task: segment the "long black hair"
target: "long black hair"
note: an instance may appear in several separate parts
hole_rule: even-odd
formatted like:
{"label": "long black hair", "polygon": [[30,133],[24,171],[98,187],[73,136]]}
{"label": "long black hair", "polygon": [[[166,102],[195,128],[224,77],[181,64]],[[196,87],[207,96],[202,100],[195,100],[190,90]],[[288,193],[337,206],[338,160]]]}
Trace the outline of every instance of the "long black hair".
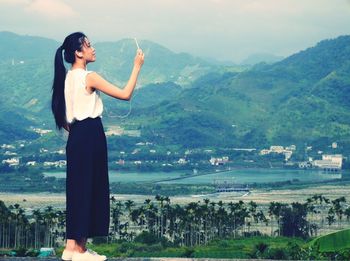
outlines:
{"label": "long black hair", "polygon": [[81,51],[83,45],[86,37],[86,35],[81,32],[76,32],[67,36],[64,41],[62,45],[57,49],[55,57],[54,68],[54,77],[52,89],[52,97],[51,108],[56,122],[56,126],[59,130],[67,125],[66,114],[66,110],[64,90],[65,84],[66,73],[66,69],[64,65],[62,54],[64,49],[64,58],[67,63],[73,64],[75,61],[75,51]]}

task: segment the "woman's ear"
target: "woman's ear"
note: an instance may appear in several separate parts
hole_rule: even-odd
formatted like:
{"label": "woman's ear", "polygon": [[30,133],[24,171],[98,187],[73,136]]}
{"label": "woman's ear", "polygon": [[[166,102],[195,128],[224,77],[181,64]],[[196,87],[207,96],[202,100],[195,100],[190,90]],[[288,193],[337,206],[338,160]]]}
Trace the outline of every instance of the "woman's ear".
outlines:
{"label": "woman's ear", "polygon": [[81,51],[75,51],[76,56],[79,58],[83,58],[83,55]]}

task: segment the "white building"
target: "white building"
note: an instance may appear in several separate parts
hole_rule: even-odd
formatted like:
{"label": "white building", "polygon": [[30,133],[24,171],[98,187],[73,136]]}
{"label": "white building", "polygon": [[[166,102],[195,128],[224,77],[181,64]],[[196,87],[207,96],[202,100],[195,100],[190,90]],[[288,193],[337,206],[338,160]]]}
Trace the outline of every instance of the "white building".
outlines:
{"label": "white building", "polygon": [[229,162],[229,157],[225,156],[226,157],[219,158],[211,157],[211,159],[209,160],[212,166],[213,165],[217,166],[220,165],[224,165],[224,164]]}
{"label": "white building", "polygon": [[1,147],[3,149],[15,149],[15,146],[6,144],[2,144]]}
{"label": "white building", "polygon": [[260,155],[268,155],[271,151],[267,149],[264,149],[260,151]]}
{"label": "white building", "polygon": [[119,126],[110,126],[106,132],[105,130],[105,134],[107,137],[115,135],[115,136],[119,136],[123,135],[124,131],[124,129]]}
{"label": "white building", "polygon": [[35,166],[36,165],[36,161],[29,161],[25,164],[28,166]]}
{"label": "white building", "polygon": [[187,163],[186,159],[182,158],[181,157],[178,161],[178,164],[186,164]]}
{"label": "white building", "polygon": [[2,161],[3,164],[8,164],[10,166],[15,166],[19,165],[19,158],[12,158],[3,160]]}
{"label": "white building", "polygon": [[32,128],[34,132],[38,133],[39,134],[41,135],[39,136],[43,136],[44,135],[52,132],[52,130],[48,130],[37,128]]}
{"label": "white building", "polygon": [[4,154],[4,155],[11,156],[17,155],[17,153],[15,152],[6,151]]}
{"label": "white building", "polygon": [[276,153],[283,153],[284,151],[284,147],[282,146],[270,146],[270,151]]}
{"label": "white building", "polygon": [[322,155],[322,160],[315,160],[313,163],[314,166],[326,170],[338,170],[342,168],[342,164],[343,156],[340,154],[337,154],[333,155]]}
{"label": "white building", "polygon": [[43,165],[46,166],[62,167],[66,166],[66,160],[58,160],[60,161],[48,162],[44,162]]}
{"label": "white building", "polygon": [[294,151],[296,150],[296,145],[291,145],[289,146],[288,146],[284,149]]}
{"label": "white building", "polygon": [[294,145],[290,145],[285,148],[282,146],[270,146],[270,149],[264,149],[259,152],[260,155],[267,155],[271,153],[284,154],[286,162],[287,161],[291,158],[291,157],[293,153],[296,149],[296,146]]}
{"label": "white building", "polygon": [[288,161],[291,157],[293,153],[294,152],[287,150],[284,151],[285,160]]}
{"label": "white building", "polygon": [[134,155],[140,152],[142,150],[140,149],[134,149],[131,154]]}
{"label": "white building", "polygon": [[307,168],[311,168],[312,166],[311,162],[307,161],[303,162],[299,162],[298,166],[300,167],[298,168],[306,169]]}

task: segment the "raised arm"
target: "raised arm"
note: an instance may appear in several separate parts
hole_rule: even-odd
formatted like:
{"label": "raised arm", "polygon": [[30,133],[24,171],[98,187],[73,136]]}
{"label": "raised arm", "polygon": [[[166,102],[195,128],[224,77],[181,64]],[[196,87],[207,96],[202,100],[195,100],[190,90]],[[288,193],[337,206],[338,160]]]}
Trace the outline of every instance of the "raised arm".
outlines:
{"label": "raised arm", "polygon": [[86,80],[86,87],[88,92],[92,92],[95,89],[99,90],[104,93],[115,98],[125,100],[130,100],[136,84],[139,73],[144,62],[144,54],[141,49],[138,49],[134,61],[134,65],[130,77],[126,86],[122,89],[105,80],[105,79],[98,74],[94,72],[87,75]]}

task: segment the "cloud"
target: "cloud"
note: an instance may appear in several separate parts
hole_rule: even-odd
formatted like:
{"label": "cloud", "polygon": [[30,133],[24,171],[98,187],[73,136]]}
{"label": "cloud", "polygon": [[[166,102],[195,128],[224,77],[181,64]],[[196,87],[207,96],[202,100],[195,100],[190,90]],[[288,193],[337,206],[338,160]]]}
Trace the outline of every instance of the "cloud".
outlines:
{"label": "cloud", "polygon": [[26,3],[29,1],[27,0],[0,0],[0,4],[21,4]]}
{"label": "cloud", "polygon": [[127,37],[133,37],[155,41],[177,52],[189,52],[196,55],[210,56],[220,59],[232,59],[238,61],[255,52],[269,52],[277,55],[286,56],[305,48],[313,45],[322,39],[333,38],[339,35],[350,34],[350,0],[339,0],[335,1],[323,0],[193,0],[95,0],[88,1],[84,0],[0,0],[0,30],[8,30],[23,34],[39,35],[61,40],[69,33],[73,31],[83,31],[87,33],[93,42],[104,41],[113,41]]}
{"label": "cloud", "polygon": [[[70,6],[62,1],[58,0],[32,0],[25,8],[25,10],[30,13],[33,13],[38,14],[47,18],[54,19],[61,18],[59,19],[73,17],[79,14],[73,10]],[[15,0],[18,1],[24,1],[22,0]]]}
{"label": "cloud", "polygon": [[11,6],[17,8],[19,11],[23,11],[31,15],[39,16],[53,20],[65,18],[73,17],[79,15],[70,5],[66,3],[62,0],[0,0],[0,5]]}

